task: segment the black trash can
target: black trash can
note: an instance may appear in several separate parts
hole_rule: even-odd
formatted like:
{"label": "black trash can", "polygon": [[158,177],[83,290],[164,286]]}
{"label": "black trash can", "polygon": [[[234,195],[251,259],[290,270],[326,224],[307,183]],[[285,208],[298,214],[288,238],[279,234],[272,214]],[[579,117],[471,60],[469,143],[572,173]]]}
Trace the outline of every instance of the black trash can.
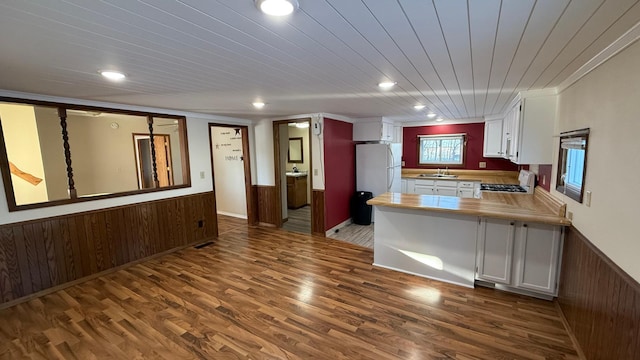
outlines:
{"label": "black trash can", "polygon": [[372,206],[365,203],[373,197],[371,192],[363,191],[359,191],[354,194],[351,200],[351,215],[353,223],[361,225],[370,225],[372,217]]}

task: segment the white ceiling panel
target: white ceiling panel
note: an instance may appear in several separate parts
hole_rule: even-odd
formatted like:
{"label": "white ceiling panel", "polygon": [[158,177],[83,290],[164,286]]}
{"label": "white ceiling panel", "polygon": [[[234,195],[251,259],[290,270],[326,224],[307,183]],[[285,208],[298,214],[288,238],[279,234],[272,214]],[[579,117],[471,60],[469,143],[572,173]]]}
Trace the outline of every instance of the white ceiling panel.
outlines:
{"label": "white ceiling panel", "polygon": [[[501,112],[518,91],[557,86],[585,63],[640,21],[640,2],[628,0],[299,0],[300,8],[290,16],[278,19],[260,13],[252,0],[3,0],[0,5],[0,66],[3,70],[0,89],[218,114],[252,119],[315,112],[335,113],[356,118],[377,116],[425,122],[425,112],[432,111],[448,119],[468,119]],[[115,68],[128,74],[126,82],[109,83],[98,76],[98,69]],[[387,79],[398,83],[389,91],[380,90],[375,84]],[[252,109],[251,103],[259,98],[268,104],[263,110]],[[415,104],[427,105],[423,111],[413,110]]]}

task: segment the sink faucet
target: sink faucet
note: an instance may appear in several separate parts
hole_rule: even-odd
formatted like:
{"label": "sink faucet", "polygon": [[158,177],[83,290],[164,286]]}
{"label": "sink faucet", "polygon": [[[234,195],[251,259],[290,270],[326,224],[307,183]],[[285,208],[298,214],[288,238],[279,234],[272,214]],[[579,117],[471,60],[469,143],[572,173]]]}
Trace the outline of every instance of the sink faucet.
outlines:
{"label": "sink faucet", "polygon": [[447,167],[446,165],[445,171],[445,175],[449,175],[448,165]]}
{"label": "sink faucet", "polygon": [[295,165],[293,168],[293,172],[296,173],[298,172],[298,169]]}

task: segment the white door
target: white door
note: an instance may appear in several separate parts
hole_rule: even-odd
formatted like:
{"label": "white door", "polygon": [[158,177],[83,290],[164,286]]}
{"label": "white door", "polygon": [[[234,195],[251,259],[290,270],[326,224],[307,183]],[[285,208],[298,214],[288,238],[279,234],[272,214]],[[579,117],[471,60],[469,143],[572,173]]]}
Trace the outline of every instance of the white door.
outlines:
{"label": "white door", "polygon": [[247,219],[246,195],[242,138],[242,129],[230,127],[211,127],[210,132],[212,148],[211,151],[213,159],[215,192],[217,212],[220,214]]}
{"label": "white door", "polygon": [[517,272],[515,284],[517,287],[545,293],[555,295],[556,291],[557,274],[559,263],[559,256],[561,241],[561,234],[560,227],[556,226],[534,223],[523,223],[519,229],[518,243],[516,244],[517,262],[516,266]]}
{"label": "white door", "polygon": [[477,274],[477,278],[482,280],[509,285],[511,281],[513,250],[515,231],[515,222],[510,220],[494,219],[482,218],[478,229]]}

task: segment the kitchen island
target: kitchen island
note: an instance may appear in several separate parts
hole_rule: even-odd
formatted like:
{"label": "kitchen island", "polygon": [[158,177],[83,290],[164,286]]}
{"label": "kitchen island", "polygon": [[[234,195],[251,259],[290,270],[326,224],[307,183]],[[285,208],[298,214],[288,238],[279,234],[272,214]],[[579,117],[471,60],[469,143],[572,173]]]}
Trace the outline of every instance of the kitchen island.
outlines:
{"label": "kitchen island", "polygon": [[537,191],[537,195],[513,194],[483,194],[483,199],[464,198],[445,196],[395,193],[386,193],[367,201],[375,210],[374,237],[374,265],[473,288],[476,280],[488,281],[510,290],[530,292],[555,296],[561,244],[562,227],[570,224],[569,220],[563,217],[560,209]]}

